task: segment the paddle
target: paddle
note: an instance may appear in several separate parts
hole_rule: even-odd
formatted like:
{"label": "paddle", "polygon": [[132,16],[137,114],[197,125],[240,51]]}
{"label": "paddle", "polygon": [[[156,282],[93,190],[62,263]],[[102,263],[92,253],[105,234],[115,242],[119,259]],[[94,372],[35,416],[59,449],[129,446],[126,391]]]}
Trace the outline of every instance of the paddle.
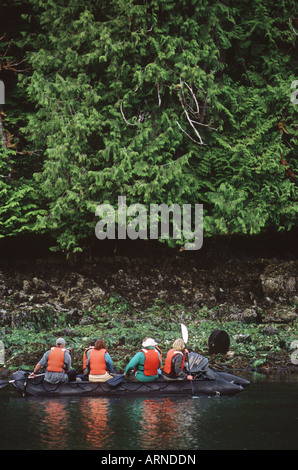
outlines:
{"label": "paddle", "polygon": [[[24,380],[24,377],[21,377],[23,378],[12,380],[7,381],[3,380],[0,380],[0,389],[1,389],[7,386],[8,384],[23,380]],[[44,372],[43,374],[39,374],[34,377],[29,377],[27,378],[32,378],[39,377],[45,375]]]}
{"label": "paddle", "polygon": [[187,327],[183,324],[181,324],[181,330],[182,338],[186,346],[187,349],[188,336],[188,332]]}
{"label": "paddle", "polygon": [[[186,326],[185,325],[181,323],[181,330],[182,338],[185,344],[185,348],[187,349],[188,335],[188,331]],[[188,355],[187,354],[188,372],[190,376],[191,374],[190,365],[188,357]],[[194,396],[194,390],[192,380],[190,380],[191,384],[192,393]]]}
{"label": "paddle", "polygon": [[125,374],[119,374],[121,375],[117,375],[112,378],[108,380],[107,381],[108,384],[112,386],[116,386],[124,380]]}

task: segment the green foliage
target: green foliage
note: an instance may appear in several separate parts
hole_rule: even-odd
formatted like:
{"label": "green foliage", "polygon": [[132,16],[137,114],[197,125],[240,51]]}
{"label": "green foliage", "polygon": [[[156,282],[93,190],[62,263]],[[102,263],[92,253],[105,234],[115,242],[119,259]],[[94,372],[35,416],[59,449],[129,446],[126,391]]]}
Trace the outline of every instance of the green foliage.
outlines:
{"label": "green foliage", "polygon": [[[58,313],[51,309],[37,309],[27,316],[22,323],[9,328],[0,328],[0,337],[4,342],[9,363],[13,363],[13,359],[21,358],[28,368],[32,367],[45,351],[54,344],[58,336],[62,336],[66,339],[67,347],[72,348],[73,366],[79,371],[82,365],[82,353],[89,344],[91,338],[103,338],[112,357],[114,364],[119,370],[123,371],[129,360],[141,347],[142,340],[146,337],[153,337],[157,340],[165,358],[166,351],[171,348],[174,340],[181,336],[181,322],[187,326],[189,333],[189,349],[209,358],[211,362],[223,363],[225,367],[236,368],[243,364],[247,367],[258,368],[269,362],[275,365],[275,354],[280,357],[285,356],[288,361],[291,353],[290,346],[291,342],[297,338],[297,328],[292,325],[279,323],[277,334],[270,335],[265,331],[269,324],[244,323],[240,321],[227,321],[224,317],[218,318],[217,307],[210,309],[206,307],[189,309],[185,306],[176,304],[169,305],[162,301],[155,302],[150,308],[140,311],[129,304],[126,299],[119,296],[115,296],[103,300],[93,311],[89,311],[87,315],[91,322],[87,324],[80,324],[75,317],[69,316],[65,313]],[[208,340],[211,333],[216,329],[223,329],[229,334],[231,342],[230,349],[234,355],[230,357],[219,354],[214,357],[210,356],[208,350]],[[249,336],[249,341],[237,341],[238,336]],[[280,343],[285,343],[282,351]]]}
{"label": "green foliage", "polygon": [[10,149],[2,148],[0,151],[0,199],[1,203],[0,208],[0,225],[1,227],[0,238],[15,235],[27,233],[32,233],[35,229],[36,217],[44,212],[41,207],[41,196],[36,183],[31,180],[27,180],[23,177],[17,180],[14,175],[15,160],[17,156],[15,151]]}
{"label": "green foliage", "polygon": [[[256,234],[269,228],[288,231],[296,224],[297,216],[297,108],[290,101],[291,87],[297,68],[297,37],[289,20],[298,16],[294,0],[273,5],[270,0],[252,0],[249,5],[238,0],[230,0],[225,3],[201,0],[151,0],[147,2],[87,0],[28,0],[26,12],[18,10],[23,23],[17,37],[22,36],[22,50],[31,71],[20,75],[16,89],[21,97],[26,97],[26,105],[20,104],[19,136],[28,152],[23,159],[28,165],[25,181],[23,177],[25,165],[15,179],[16,185],[6,183],[5,206],[3,217],[8,214],[1,236],[13,235],[23,230],[51,234],[57,241],[57,249],[79,251],[87,236],[94,236],[96,206],[105,201],[116,206],[118,195],[126,195],[128,205],[138,202],[148,206],[152,203],[204,204],[204,234],[208,236],[227,234]],[[22,204],[22,216],[16,204]],[[281,157],[287,162],[286,166],[281,163]]]}

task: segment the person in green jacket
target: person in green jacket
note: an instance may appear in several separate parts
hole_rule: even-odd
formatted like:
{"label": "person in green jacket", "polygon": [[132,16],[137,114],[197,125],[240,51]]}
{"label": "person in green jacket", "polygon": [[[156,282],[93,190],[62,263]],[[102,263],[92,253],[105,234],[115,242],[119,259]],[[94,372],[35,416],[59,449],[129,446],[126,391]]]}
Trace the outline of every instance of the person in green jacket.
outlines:
{"label": "person in green jacket", "polygon": [[150,382],[158,379],[158,371],[161,367],[161,363],[162,361],[160,351],[156,348],[157,344],[152,338],[146,338],[142,344],[142,349],[137,353],[134,356],[126,367],[125,372],[126,379],[130,381]]}

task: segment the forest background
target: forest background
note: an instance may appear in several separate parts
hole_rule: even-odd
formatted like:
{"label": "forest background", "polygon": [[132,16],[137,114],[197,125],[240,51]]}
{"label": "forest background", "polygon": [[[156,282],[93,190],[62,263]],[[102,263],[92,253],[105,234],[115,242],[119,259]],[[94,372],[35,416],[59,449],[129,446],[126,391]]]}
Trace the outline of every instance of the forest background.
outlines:
{"label": "forest background", "polygon": [[[298,105],[291,100],[294,90],[290,87],[298,78],[298,14],[296,1],[253,0],[248,3],[241,0],[137,0],[2,0],[0,7],[0,78],[5,86],[5,102],[2,106],[0,124],[0,237],[4,240],[16,239],[22,235],[50,237],[50,249],[68,255],[84,253],[90,244],[99,243],[94,234],[96,221],[95,210],[98,204],[107,203],[116,206],[120,195],[126,196],[127,204],[204,204],[204,239],[237,236],[250,238],[260,234],[290,233],[297,228],[297,117]],[[185,241],[169,238],[168,245],[178,251]]]}

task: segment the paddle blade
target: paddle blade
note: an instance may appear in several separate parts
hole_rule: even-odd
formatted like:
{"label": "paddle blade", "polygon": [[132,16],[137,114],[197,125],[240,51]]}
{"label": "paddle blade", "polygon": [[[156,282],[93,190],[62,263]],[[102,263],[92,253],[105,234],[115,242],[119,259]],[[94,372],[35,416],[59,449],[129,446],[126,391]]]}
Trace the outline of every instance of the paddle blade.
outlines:
{"label": "paddle blade", "polygon": [[120,374],[120,375],[115,376],[107,381],[108,384],[112,386],[115,386],[122,382],[124,379],[124,374]]}
{"label": "paddle blade", "polygon": [[181,324],[181,330],[182,338],[185,344],[186,345],[188,341],[188,332],[187,327],[183,324]]}

